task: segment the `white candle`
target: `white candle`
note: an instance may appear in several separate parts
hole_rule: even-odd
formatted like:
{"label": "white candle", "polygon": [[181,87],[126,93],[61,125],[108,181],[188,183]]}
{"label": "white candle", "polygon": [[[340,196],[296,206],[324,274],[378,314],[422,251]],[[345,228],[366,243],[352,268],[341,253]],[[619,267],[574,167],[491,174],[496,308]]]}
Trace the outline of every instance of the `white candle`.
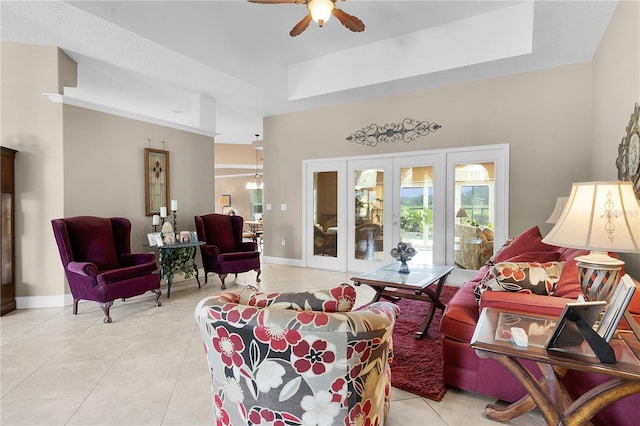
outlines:
{"label": "white candle", "polygon": [[165,207],[160,207],[160,216],[164,218],[165,217],[167,217],[167,208]]}
{"label": "white candle", "polygon": [[172,211],[176,211],[178,210],[177,201],[178,200],[171,200],[171,209]]}
{"label": "white candle", "polygon": [[160,216],[158,215],[153,215],[152,220],[152,225],[159,225],[160,221]]}

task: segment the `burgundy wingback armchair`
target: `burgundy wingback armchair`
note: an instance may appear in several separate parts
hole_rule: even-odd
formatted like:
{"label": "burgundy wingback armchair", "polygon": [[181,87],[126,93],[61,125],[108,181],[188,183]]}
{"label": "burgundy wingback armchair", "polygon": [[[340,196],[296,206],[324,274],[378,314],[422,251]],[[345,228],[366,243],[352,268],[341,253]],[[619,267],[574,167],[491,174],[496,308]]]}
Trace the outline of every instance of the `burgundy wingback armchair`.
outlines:
{"label": "burgundy wingback armchair", "polygon": [[72,314],[77,315],[79,299],[99,302],[104,314],[103,323],[111,323],[110,311],[114,299],[119,298],[125,299],[142,294],[149,290],[156,294],[155,305],[160,307],[160,276],[154,272],[157,268],[154,254],[150,253],[132,254],[130,248],[131,222],[125,218],[104,218],[89,216],[79,216],[69,218],[55,219],[51,221],[60,256],[74,301]]}
{"label": "burgundy wingback armchair", "polygon": [[222,284],[221,288],[225,290],[225,279],[229,273],[234,273],[236,277],[238,273],[255,270],[257,274],[256,282],[260,282],[260,255],[255,242],[244,242],[242,237],[244,221],[242,217],[235,215],[208,214],[200,216],[195,216],[195,223],[198,239],[206,243],[200,247],[205,276],[205,284],[207,280],[207,275],[209,271],[218,274]]}

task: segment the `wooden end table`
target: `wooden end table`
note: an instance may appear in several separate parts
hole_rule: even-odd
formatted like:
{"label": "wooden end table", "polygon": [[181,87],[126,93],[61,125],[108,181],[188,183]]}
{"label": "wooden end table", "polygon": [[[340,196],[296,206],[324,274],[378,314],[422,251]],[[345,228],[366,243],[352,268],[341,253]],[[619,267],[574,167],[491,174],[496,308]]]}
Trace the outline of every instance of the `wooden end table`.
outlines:
{"label": "wooden end table", "polygon": [[[610,343],[616,354],[617,364],[601,364],[593,353],[585,341],[582,345],[556,350],[545,350],[542,344],[533,344],[530,335],[528,347],[519,347],[505,337],[504,314],[540,319],[539,326],[544,326],[545,321],[556,321],[557,318],[518,313],[491,308],[485,308],[482,312],[470,344],[479,357],[495,359],[514,375],[527,391],[528,395],[506,407],[498,407],[492,404],[486,406],[485,415],[492,420],[506,421],[524,414],[538,407],[548,424],[579,425],[588,424],[590,419],[606,406],[629,395],[640,392],[640,343],[633,333],[620,333],[621,337],[613,338]],[[595,387],[574,401],[568,394],[561,380],[567,370],[575,370],[606,375],[612,379]],[[520,359],[535,361],[544,375],[538,381],[529,370],[521,364]],[[538,342],[546,341],[544,336],[539,336]],[[532,321],[526,320],[526,324],[530,326]]]}
{"label": "wooden end table", "polygon": [[[400,262],[395,262],[364,274],[350,278],[356,286],[367,284],[376,291],[374,302],[379,300],[381,296],[391,298],[405,298],[430,302],[430,307],[427,316],[418,332],[416,332],[416,338],[422,338],[431,323],[436,308],[442,309],[446,307],[440,300],[440,294],[448,276],[454,268],[450,266],[438,266],[409,263],[410,273],[399,273]],[[397,289],[413,290],[412,293],[397,291]],[[435,284],[435,290],[428,287]]]}

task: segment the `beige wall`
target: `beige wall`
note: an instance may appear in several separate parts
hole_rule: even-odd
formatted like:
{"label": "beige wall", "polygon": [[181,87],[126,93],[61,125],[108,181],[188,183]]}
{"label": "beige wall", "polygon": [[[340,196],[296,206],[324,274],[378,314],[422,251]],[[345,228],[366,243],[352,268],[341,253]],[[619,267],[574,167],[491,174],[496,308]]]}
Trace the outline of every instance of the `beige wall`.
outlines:
{"label": "beige wall", "polygon": [[[573,182],[595,179],[615,179],[617,147],[635,102],[639,100],[638,2],[621,2],[593,62],[579,64],[468,83],[266,118],[264,122],[265,168],[265,203],[271,203],[275,209],[265,212],[265,234],[276,237],[265,239],[265,255],[276,258],[301,259],[302,160],[505,143],[510,144],[510,203],[509,234],[514,235],[534,225],[539,225],[544,235],[551,227],[545,222],[555,203],[556,197],[568,195]],[[346,136],[372,123],[380,124],[399,122],[406,117],[435,122],[444,126],[435,133],[408,144],[380,145],[374,148],[351,144],[344,140]],[[276,209],[282,202],[289,206],[286,212]],[[280,246],[280,236],[287,237],[287,247]]]}
{"label": "beige wall", "polygon": [[[536,224],[547,232],[545,221],[553,207],[557,196],[568,194],[572,182],[587,179],[590,149],[591,129],[583,124],[591,121],[592,96],[591,89],[591,63],[586,63],[387,97],[298,113],[266,118],[265,123],[265,202],[273,205],[288,204],[288,211],[273,210],[265,212],[265,233],[277,238],[264,240],[266,256],[301,258],[302,160],[307,159],[363,155],[509,143],[510,147],[510,234],[518,233]],[[381,124],[401,122],[406,117],[434,122],[444,126],[436,132],[409,143],[379,145],[373,148],[351,143],[345,140],[348,135],[372,123]],[[287,238],[287,247],[279,244],[281,234]]]}
{"label": "beige wall", "polygon": [[64,177],[62,105],[53,103],[42,93],[58,93],[60,81],[65,79],[58,70],[59,51],[56,47],[39,46],[2,42],[1,47],[1,144],[19,151],[16,157],[16,225],[16,293],[18,297],[32,295],[55,297],[44,303],[62,304],[66,286],[50,223],[50,218],[62,216],[64,210],[64,198],[63,181]]}
{"label": "beige wall", "polygon": [[[593,121],[593,135],[591,139],[593,153],[591,157],[590,168],[592,180],[617,180],[617,170],[615,164],[618,144],[626,134],[626,128],[635,104],[640,102],[640,26],[640,1],[621,1],[593,60],[593,86],[594,98]],[[640,254],[621,254],[626,263],[625,270],[636,279],[640,278]]]}
{"label": "beige wall", "polygon": [[[216,143],[215,148],[216,164],[219,165],[229,164],[244,165],[251,165],[250,169],[255,169],[255,162],[256,150],[252,145],[244,144],[228,144]],[[262,159],[262,153],[259,153],[259,159]]]}
{"label": "beige wall", "polygon": [[[104,113],[66,105],[64,111],[64,189],[65,197],[64,216],[86,215],[127,217],[132,223],[131,250],[142,250],[142,244],[147,242],[146,233],[151,232],[151,217],[145,216],[144,163],[144,148],[149,147],[147,139],[151,139],[151,148],[168,150],[170,154],[170,198],[178,200],[177,230],[195,231],[194,216],[198,214],[209,213],[214,209],[213,138]],[[165,141],[164,149],[160,141]]]}
{"label": "beige wall", "polygon": [[[262,150],[256,150],[252,145],[242,144],[227,144],[215,143],[216,174],[215,185],[216,201],[222,195],[226,194],[231,195],[231,207],[239,212],[246,220],[250,220],[250,191],[246,189],[247,182],[251,180],[255,174],[256,170],[256,153],[258,156],[258,164],[262,167]],[[222,212],[222,207],[216,202],[216,207],[215,211],[218,213]],[[234,168],[225,168],[225,165],[232,165],[237,166]],[[225,214],[229,209],[225,208]]]}
{"label": "beige wall", "polygon": [[[246,185],[250,177],[231,177],[225,178],[217,177],[215,181],[216,189],[216,200],[222,195],[231,195],[231,205],[230,207],[238,211],[240,216],[242,216],[246,220],[250,220],[250,191],[246,189]],[[215,211],[218,213],[222,213],[222,207],[216,202],[216,207]],[[228,213],[229,208],[225,208],[224,213]]]}
{"label": "beige wall", "polygon": [[57,48],[2,42],[2,145],[19,150],[16,162],[16,229],[17,307],[44,306],[58,306],[68,301],[68,289],[51,229],[50,219],[77,215],[124,216],[132,221],[132,249],[141,249],[151,228],[151,218],[145,215],[143,153],[149,137],[154,148],[161,148],[160,141],[166,141],[165,149],[170,150],[171,197],[179,201],[178,230],[194,230],[193,215],[212,211],[214,207],[214,161],[213,138],[72,106],[53,103],[41,93],[58,93],[60,82],[75,84],[75,71],[67,57]]}

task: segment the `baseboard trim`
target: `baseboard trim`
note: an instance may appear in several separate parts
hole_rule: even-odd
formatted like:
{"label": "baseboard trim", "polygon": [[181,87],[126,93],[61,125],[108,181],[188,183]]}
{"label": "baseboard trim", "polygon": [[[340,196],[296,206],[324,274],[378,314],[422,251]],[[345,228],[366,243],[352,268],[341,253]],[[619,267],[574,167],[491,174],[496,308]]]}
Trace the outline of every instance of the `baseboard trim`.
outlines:
{"label": "baseboard trim", "polygon": [[267,263],[280,265],[300,267],[305,267],[304,261],[300,259],[282,258],[276,257],[262,256],[263,263]]}
{"label": "baseboard trim", "polygon": [[16,309],[22,309],[45,308],[58,307],[71,306],[73,303],[73,298],[71,293],[61,295],[43,296],[30,296],[16,297]]}

